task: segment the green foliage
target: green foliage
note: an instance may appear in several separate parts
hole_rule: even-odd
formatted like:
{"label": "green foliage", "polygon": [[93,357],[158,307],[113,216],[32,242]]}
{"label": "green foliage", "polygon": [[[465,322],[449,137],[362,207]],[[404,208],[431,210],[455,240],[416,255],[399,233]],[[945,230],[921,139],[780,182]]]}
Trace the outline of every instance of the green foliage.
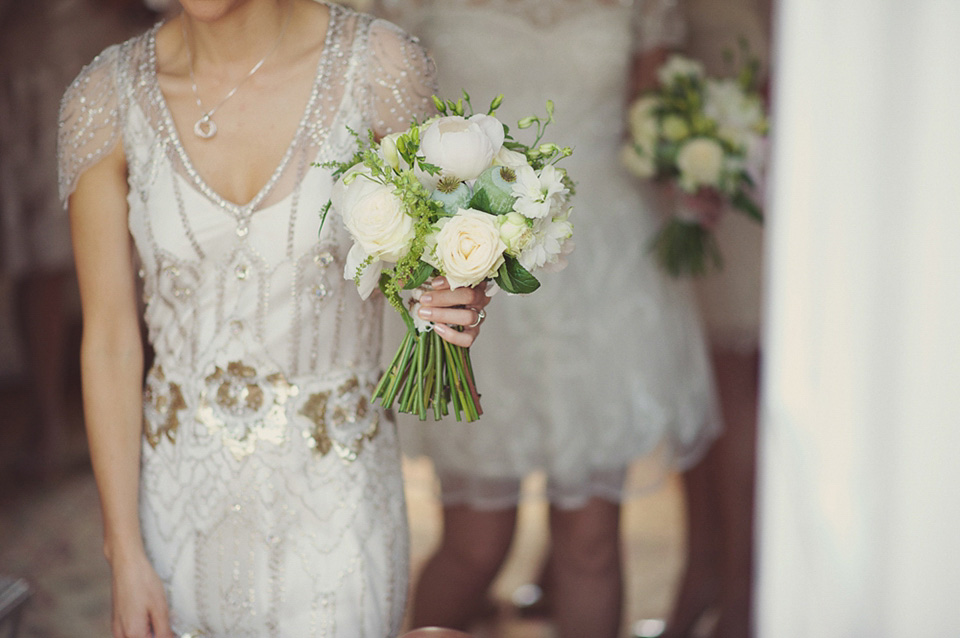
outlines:
{"label": "green foliage", "polygon": [[512,294],[528,294],[537,290],[540,286],[540,282],[513,257],[507,256],[504,263],[499,269],[495,280],[499,287],[505,291]]}

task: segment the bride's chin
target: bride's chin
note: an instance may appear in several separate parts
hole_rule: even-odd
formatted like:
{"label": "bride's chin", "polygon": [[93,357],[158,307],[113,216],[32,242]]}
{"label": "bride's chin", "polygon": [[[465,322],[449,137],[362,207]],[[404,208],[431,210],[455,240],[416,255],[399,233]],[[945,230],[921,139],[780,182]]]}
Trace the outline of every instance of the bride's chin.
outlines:
{"label": "bride's chin", "polygon": [[256,5],[273,5],[282,6],[286,4],[283,0],[179,0],[184,14],[194,21],[205,23],[213,23],[239,10],[246,8],[252,8]]}

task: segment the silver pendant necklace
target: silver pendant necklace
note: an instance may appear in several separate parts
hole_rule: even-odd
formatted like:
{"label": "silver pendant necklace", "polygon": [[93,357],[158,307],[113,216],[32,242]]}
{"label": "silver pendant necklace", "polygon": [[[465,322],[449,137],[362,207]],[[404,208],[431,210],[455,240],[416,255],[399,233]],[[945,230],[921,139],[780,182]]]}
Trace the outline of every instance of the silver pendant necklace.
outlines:
{"label": "silver pendant necklace", "polygon": [[211,139],[217,134],[217,126],[212,118],[215,112],[238,91],[241,86],[260,69],[267,60],[278,48],[289,24],[293,11],[291,6],[278,38],[270,49],[246,74],[214,107],[207,110],[201,102],[194,72],[194,65],[192,53],[188,42],[185,24],[182,13],[180,17],[181,30],[186,50],[191,86],[196,102],[202,113],[201,117],[194,124],[193,131],[196,136],[202,139]]}

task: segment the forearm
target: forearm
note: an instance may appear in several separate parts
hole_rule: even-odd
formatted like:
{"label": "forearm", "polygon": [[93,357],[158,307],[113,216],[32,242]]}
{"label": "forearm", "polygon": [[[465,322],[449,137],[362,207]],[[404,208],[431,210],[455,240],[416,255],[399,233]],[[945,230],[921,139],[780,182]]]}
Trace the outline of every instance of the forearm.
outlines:
{"label": "forearm", "polygon": [[142,550],[138,510],[140,454],[142,423],[141,385],[143,362],[142,348],[136,325],[130,326],[85,330],[81,351],[84,408],[91,458],[100,495],[104,522],[105,543],[104,547],[108,560],[117,555]]}

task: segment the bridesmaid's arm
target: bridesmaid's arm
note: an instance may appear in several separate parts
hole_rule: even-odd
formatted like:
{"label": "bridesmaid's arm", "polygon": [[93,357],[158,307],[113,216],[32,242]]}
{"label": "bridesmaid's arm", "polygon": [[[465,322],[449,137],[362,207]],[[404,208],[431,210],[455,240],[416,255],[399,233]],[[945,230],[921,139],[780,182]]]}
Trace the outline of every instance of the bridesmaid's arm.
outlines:
{"label": "bridesmaid's arm", "polygon": [[131,244],[128,228],[126,164],[120,143],[81,175],[68,202],[83,315],[81,354],[84,411],[92,463],[100,495],[105,534],[104,552],[111,566],[113,582],[113,638],[172,637],[167,616],[167,606],[161,582],[146,557],[140,530],[138,509],[142,406],[143,353],[139,327]]}

